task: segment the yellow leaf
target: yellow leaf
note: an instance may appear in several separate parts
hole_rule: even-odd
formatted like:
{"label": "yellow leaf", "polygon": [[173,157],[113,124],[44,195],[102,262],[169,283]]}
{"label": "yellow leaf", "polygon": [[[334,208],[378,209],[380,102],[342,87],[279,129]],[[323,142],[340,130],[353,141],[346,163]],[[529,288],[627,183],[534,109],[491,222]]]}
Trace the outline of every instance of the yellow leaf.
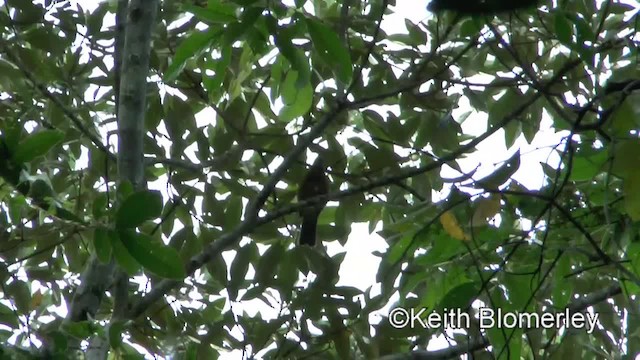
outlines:
{"label": "yellow leaf", "polygon": [[466,241],[470,239],[468,235],[464,233],[464,230],[460,227],[458,222],[454,215],[450,211],[446,211],[448,212],[443,213],[439,220],[443,227],[446,233],[452,237],[459,240],[464,240]]}
{"label": "yellow leaf", "polygon": [[31,310],[35,310],[38,306],[39,307],[42,302],[43,298],[43,294],[39,291],[38,291],[34,293],[31,298],[30,305],[29,305]]}

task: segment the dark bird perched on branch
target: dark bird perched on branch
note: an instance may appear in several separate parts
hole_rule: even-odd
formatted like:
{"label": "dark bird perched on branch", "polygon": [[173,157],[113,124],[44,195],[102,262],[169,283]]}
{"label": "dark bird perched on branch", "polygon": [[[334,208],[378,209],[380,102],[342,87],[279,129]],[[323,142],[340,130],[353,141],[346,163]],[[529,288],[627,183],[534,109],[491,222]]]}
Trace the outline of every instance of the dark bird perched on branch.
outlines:
{"label": "dark bird perched on branch", "polygon": [[[325,173],[325,166],[320,154],[306,175],[298,190],[298,201],[303,201],[321,195],[327,194],[329,190],[329,180]],[[301,209],[299,212],[302,218],[302,223],[299,241],[299,244],[303,245],[314,246],[316,242],[316,230],[318,218],[323,208],[326,206],[327,199]]]}
{"label": "dark bird perched on branch", "polygon": [[427,7],[428,10],[434,13],[438,13],[447,10],[456,12],[462,15],[491,15],[493,14],[509,12],[521,9],[531,7],[537,4],[538,0],[432,0]]}

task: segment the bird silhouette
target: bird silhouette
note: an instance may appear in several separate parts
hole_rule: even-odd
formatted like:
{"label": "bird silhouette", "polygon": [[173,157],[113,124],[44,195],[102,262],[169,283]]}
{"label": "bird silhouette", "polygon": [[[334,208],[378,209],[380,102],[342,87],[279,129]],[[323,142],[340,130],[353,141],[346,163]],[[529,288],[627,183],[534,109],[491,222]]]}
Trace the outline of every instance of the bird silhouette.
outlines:
{"label": "bird silhouette", "polygon": [[[325,172],[325,163],[319,155],[311,167],[308,171],[298,190],[298,201],[303,201],[321,195],[327,194],[329,190],[329,180]],[[302,218],[302,223],[299,241],[300,245],[314,246],[316,243],[316,232],[318,217],[328,201],[324,200],[298,210]]]}

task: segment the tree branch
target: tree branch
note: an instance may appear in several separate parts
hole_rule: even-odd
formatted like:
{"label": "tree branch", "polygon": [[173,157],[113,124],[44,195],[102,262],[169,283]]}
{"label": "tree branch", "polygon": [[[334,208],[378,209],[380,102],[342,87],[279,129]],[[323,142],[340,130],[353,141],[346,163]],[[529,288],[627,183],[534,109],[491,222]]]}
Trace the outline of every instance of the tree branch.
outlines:
{"label": "tree branch", "polygon": [[[326,114],[317,124],[313,126],[308,136],[302,139],[286,157],[280,166],[276,169],[255,200],[249,204],[245,220],[233,230],[209,244],[201,253],[193,257],[187,265],[187,274],[191,275],[215,256],[239,241],[245,235],[252,231],[256,226],[270,221],[308,205],[326,199],[335,200],[386,185],[436,169],[448,162],[454,160],[470,150],[517,117],[539,98],[543,95],[538,92],[491,129],[462,146],[455,151],[439,160],[424,166],[405,171],[400,174],[386,177],[373,181],[367,184],[343,191],[313,198],[282,209],[259,218],[258,213],[268,197],[282,177],[295,160],[328,125],[337,116],[347,108],[351,107],[352,103],[337,102],[337,107]],[[182,281],[170,280],[165,279],[158,283],[151,291],[132,307],[128,317],[135,318],[141,315],[153,303],[163,296],[170,290],[179,285]],[[575,60],[568,63],[551,79],[546,83],[545,88],[550,87],[566,73],[582,61]]]}

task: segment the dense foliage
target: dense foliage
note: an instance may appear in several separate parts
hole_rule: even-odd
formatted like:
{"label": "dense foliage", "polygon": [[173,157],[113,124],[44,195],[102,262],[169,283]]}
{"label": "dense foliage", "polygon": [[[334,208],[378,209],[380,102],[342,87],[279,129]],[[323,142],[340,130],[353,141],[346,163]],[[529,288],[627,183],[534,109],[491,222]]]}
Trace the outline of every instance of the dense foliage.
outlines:
{"label": "dense foliage", "polygon": [[[615,0],[547,0],[514,12],[468,16],[449,11],[429,15],[423,2],[386,0],[259,0],[161,1],[152,27],[146,101],[135,101],[144,117],[144,186],[125,174],[131,164],[118,157],[118,149],[130,140],[115,131],[128,115],[120,105],[132,99],[130,81],[114,64],[117,31],[132,31],[138,9],[132,5],[121,27],[114,26],[114,16],[127,0],[92,2],[90,12],[75,1],[0,1],[0,355],[19,359],[46,354],[66,357],[106,339],[111,355],[137,359],[145,354],[182,359],[213,358],[232,351],[233,358],[455,358],[472,351],[475,358],[633,358],[640,353],[640,166],[640,86],[638,6]],[[583,329],[470,328],[462,329],[391,327],[386,315],[395,307],[441,311],[452,308],[474,314],[480,306],[511,312],[587,312],[600,316],[592,335]],[[328,204],[319,217],[318,238],[325,245],[314,248],[295,245],[299,227],[297,188],[314,156],[321,152],[332,181]],[[350,236],[350,251],[369,254],[376,237],[383,239],[386,248],[372,253],[379,261],[375,282],[359,288],[341,283],[345,259],[359,255],[337,250]],[[94,269],[111,269],[109,263],[125,272],[125,305],[117,301],[118,272],[109,272],[108,282],[79,274]],[[397,23],[396,11],[413,7],[426,17]],[[559,140],[545,148],[536,148],[546,136]],[[351,232],[355,223],[367,223],[368,231]],[[81,295],[93,292],[92,305]],[[139,59],[124,52],[125,62]],[[446,350],[429,351],[437,343]]]}

